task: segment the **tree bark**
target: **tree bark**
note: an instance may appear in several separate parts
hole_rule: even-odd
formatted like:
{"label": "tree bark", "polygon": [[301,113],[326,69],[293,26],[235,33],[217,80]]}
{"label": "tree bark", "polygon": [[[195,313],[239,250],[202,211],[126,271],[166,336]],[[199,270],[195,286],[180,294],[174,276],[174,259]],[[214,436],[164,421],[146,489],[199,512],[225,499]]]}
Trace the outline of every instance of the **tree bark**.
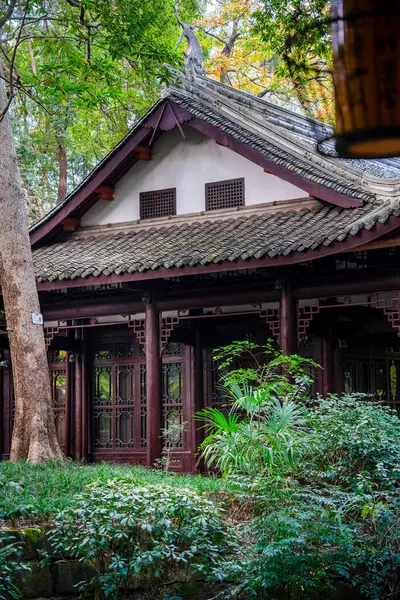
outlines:
{"label": "tree bark", "polygon": [[[7,112],[0,124],[0,208],[1,220],[0,243],[0,281],[9,336],[14,385],[15,416],[10,459],[14,461],[25,457],[30,463],[44,463],[52,459],[64,459],[57,440],[52,405],[50,382],[43,327],[32,323],[32,313],[41,313],[35,279],[28,227],[27,213],[16,156],[9,114]],[[4,80],[0,78],[0,113],[8,103]],[[0,63],[0,76],[2,76],[2,68]]]}
{"label": "tree bark", "polygon": [[58,195],[57,202],[62,202],[66,198],[67,194],[67,155],[63,144],[61,138],[58,141],[58,148],[59,170]]}

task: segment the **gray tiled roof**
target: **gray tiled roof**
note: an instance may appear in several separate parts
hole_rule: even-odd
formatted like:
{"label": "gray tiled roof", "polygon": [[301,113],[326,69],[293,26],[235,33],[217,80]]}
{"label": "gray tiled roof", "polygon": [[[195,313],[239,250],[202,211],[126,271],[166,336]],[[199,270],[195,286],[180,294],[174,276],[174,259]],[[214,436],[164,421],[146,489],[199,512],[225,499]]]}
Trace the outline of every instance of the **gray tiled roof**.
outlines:
{"label": "gray tiled roof", "polygon": [[221,219],[217,217],[152,227],[139,225],[128,231],[114,231],[104,228],[103,232],[94,234],[80,232],[71,235],[67,240],[34,250],[34,261],[38,281],[43,282],[113,274],[130,273],[176,267],[204,265],[229,260],[274,257],[317,248],[322,245],[327,246],[357,233],[363,228],[371,229],[377,221],[385,222],[393,212],[392,208],[371,216],[371,207],[344,209],[316,202],[303,209],[280,210],[274,213],[267,209],[263,212],[246,214],[246,210],[238,217]]}
{"label": "gray tiled roof", "polygon": [[[164,225],[157,224],[153,229],[147,223],[119,231],[106,228],[92,236],[87,232],[76,232],[67,239],[33,250],[37,279],[42,282],[112,274],[140,272],[188,265],[192,266],[244,259],[284,256],[333,244],[366,229],[372,229],[377,222],[384,223],[392,216],[400,216],[400,159],[373,160],[340,160],[329,156],[333,148],[327,144],[327,156],[322,156],[315,151],[316,138],[329,136],[333,132],[326,125],[198,75],[194,80],[182,77],[180,86],[168,90],[168,97],[193,116],[207,122],[263,154],[278,165],[308,180],[345,195],[362,201],[362,206],[355,208],[339,208],[316,200],[301,210],[276,206],[276,213],[268,209],[258,214],[244,210],[237,216],[221,220],[218,215],[186,221],[172,220]],[[32,228],[37,227],[69,202],[74,193]],[[145,117],[133,131],[144,124]]]}

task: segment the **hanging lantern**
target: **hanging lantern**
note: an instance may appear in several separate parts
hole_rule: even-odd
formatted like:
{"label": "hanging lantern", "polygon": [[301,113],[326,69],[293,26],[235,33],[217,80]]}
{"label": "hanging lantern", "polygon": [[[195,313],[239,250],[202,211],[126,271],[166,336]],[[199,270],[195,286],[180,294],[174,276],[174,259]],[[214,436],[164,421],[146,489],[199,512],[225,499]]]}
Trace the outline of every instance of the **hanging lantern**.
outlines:
{"label": "hanging lantern", "polygon": [[344,158],[376,158],[400,156],[400,0],[332,0],[335,99],[336,113],[335,141],[338,155]]}

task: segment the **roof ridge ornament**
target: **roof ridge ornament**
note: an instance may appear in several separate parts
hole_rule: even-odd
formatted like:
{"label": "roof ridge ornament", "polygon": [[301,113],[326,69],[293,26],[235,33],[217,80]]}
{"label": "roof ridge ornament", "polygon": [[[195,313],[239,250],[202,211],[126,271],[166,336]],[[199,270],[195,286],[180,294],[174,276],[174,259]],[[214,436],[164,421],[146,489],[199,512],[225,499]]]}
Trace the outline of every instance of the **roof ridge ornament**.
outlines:
{"label": "roof ridge ornament", "polygon": [[194,31],[195,27],[193,24],[185,23],[180,19],[176,5],[174,5],[175,14],[178,22],[182,26],[182,31],[178,42],[175,48],[178,48],[182,42],[184,37],[186,37],[188,44],[187,52],[183,51],[185,58],[183,72],[184,70],[184,75],[190,79],[195,79],[197,75],[205,75],[207,72],[203,65],[203,57],[201,45]]}

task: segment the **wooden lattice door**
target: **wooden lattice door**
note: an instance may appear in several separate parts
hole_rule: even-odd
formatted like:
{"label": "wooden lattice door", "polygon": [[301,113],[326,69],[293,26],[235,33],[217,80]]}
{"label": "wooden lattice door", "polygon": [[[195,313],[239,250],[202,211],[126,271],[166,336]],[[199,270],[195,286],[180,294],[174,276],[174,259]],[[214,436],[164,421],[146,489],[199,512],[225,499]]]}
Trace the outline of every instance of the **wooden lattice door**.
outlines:
{"label": "wooden lattice door", "polygon": [[97,459],[131,460],[135,462],[145,463],[145,456],[147,440],[146,429],[146,409],[145,358],[138,344],[132,339],[127,341],[103,340],[94,344],[93,355],[92,412],[90,443],[92,455]]}
{"label": "wooden lattice door", "polygon": [[162,358],[162,405],[163,427],[166,433],[164,443],[168,444],[172,450],[170,468],[177,471],[190,472],[194,470],[195,466],[196,440],[194,415],[195,411],[192,348],[183,344],[171,341],[164,350]]}
{"label": "wooden lattice door", "polygon": [[[166,434],[166,441],[175,449],[182,449],[185,447],[186,429],[186,423],[184,412],[185,407],[184,403],[185,393],[185,361],[183,353],[183,345],[178,343],[169,343],[166,348],[163,355],[162,370],[162,399],[163,421],[163,427]],[[173,432],[168,436],[168,431]]]}
{"label": "wooden lattice door", "polygon": [[64,454],[68,455],[69,451],[69,431],[70,409],[70,373],[68,361],[68,352],[64,350],[55,350],[50,352],[49,359],[49,366],[51,387],[55,424],[58,441]]}

